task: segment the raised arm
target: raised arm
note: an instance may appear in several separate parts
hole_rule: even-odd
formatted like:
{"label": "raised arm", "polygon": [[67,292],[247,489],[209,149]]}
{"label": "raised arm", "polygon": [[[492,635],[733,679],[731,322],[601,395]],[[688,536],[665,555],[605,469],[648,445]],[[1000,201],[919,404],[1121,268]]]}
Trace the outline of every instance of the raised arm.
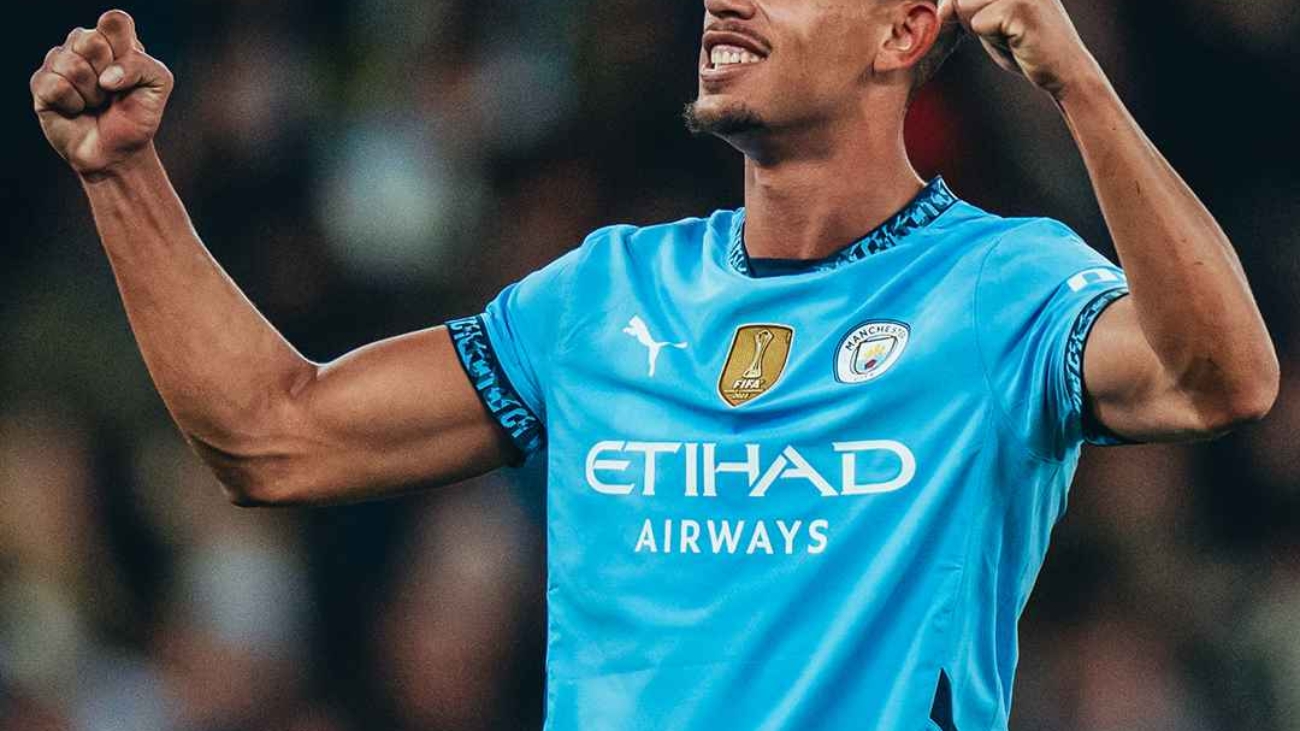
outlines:
{"label": "raised arm", "polygon": [[92,30],[74,29],[63,46],[52,49],[30,82],[36,111],[48,140],[80,176],[144,361],[173,418],[196,451],[215,471],[235,503],[243,505],[311,504],[354,501],[386,495],[416,483],[446,483],[489,471],[510,459],[513,448],[482,405],[460,366],[450,338],[442,327],[371,345],[325,366],[312,363],[299,354],[259,313],[210,255],[196,234],[152,144],[174,81],[165,66],[145,53],[128,14],[110,10]]}
{"label": "raised arm", "polygon": [[1277,397],[1279,370],[1273,346],[1234,248],[1220,226],[1138,126],[1077,34],[1059,0],[959,0],[949,5],[1001,66],[1024,75],[1055,98],[1078,144],[1133,294],[1110,307],[1096,323],[1084,354],[1084,377],[1094,415],[1118,435],[1145,441],[1177,440],[1217,435],[1236,425],[1264,417]]}

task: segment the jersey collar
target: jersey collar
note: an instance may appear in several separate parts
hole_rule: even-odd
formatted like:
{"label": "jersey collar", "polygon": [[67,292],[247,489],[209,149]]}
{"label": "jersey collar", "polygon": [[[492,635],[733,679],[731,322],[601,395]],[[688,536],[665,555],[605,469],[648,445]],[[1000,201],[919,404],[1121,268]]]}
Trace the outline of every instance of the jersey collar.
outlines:
{"label": "jersey collar", "polygon": [[[913,200],[862,239],[826,258],[807,262],[804,272],[829,271],[890,249],[898,245],[912,232],[926,227],[959,201],[941,177],[936,177],[925,186]],[[728,260],[730,266],[738,272],[747,276],[756,276],[743,242],[744,220],[744,209],[741,209],[734,225]]]}

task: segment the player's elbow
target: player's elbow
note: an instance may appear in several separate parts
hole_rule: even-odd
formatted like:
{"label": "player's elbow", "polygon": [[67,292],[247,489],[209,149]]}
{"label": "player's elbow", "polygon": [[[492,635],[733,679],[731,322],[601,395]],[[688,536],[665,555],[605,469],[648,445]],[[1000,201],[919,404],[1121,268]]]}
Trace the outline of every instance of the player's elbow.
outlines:
{"label": "player's elbow", "polygon": [[1234,425],[1242,425],[1262,420],[1270,413],[1278,398],[1280,387],[1280,366],[1275,352],[1270,344],[1266,351],[1257,358],[1257,362],[1231,391],[1228,411]]}
{"label": "player's elbow", "polygon": [[227,498],[233,506],[244,508],[259,508],[276,507],[281,504],[267,497],[265,491],[260,486],[249,486],[245,484],[233,484],[223,480],[222,484]]}
{"label": "player's elbow", "polygon": [[233,505],[243,508],[259,508],[278,507],[288,504],[283,494],[274,482],[268,481],[247,472],[227,472],[217,471],[218,479],[224,490],[226,497]]}
{"label": "player's elbow", "polygon": [[257,451],[229,446],[218,446],[195,435],[190,435],[190,441],[201,458],[218,480],[228,500],[239,508],[272,507],[289,504],[291,500],[289,486],[283,475],[272,469],[273,461]]}
{"label": "player's elbow", "polygon": [[312,481],[318,478],[312,473],[312,451],[302,433],[303,416],[294,397],[296,389],[291,387],[281,391],[273,391],[271,396],[260,402],[258,408],[245,410],[238,419],[229,419],[217,428],[188,432],[189,440],[199,455],[218,479],[231,503],[241,507],[275,507],[301,504],[308,501],[313,489]]}
{"label": "player's elbow", "polygon": [[1227,409],[1227,419],[1231,427],[1241,426],[1260,421],[1270,413],[1276,402],[1278,395],[1278,386],[1277,381],[1262,383],[1245,393],[1237,395],[1231,400]]}
{"label": "player's elbow", "polygon": [[1271,411],[1278,397],[1279,389],[1279,377],[1275,372],[1259,374],[1243,383],[1221,389],[1209,400],[1209,405],[1202,410],[1203,430],[1207,435],[1220,435],[1264,419]]}
{"label": "player's elbow", "polygon": [[293,424],[302,421],[286,408],[269,409],[259,418],[250,418],[243,422],[238,430],[225,430],[213,437],[190,433],[189,439],[196,451],[221,484],[229,501],[239,507],[273,507],[297,505],[308,502],[319,476],[313,466],[320,462],[319,451],[309,448],[310,440],[305,440]]}
{"label": "player's elbow", "polygon": [[229,501],[237,507],[251,508],[291,507],[313,504],[319,492],[316,479],[305,470],[296,468],[287,469],[274,463],[262,463],[257,460],[251,460],[243,463],[215,471]]}
{"label": "player's elbow", "polygon": [[273,504],[266,484],[246,460],[226,449],[220,448],[194,435],[189,435],[189,440],[196,452],[217,479],[227,498],[234,505],[247,508],[269,506]]}

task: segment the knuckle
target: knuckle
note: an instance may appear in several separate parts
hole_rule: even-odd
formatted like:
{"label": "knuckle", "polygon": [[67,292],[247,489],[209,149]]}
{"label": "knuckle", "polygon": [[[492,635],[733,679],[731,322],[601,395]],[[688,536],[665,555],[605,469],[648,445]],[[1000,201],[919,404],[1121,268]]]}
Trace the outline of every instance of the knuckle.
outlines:
{"label": "knuckle", "polygon": [[66,79],[54,74],[47,74],[45,87],[54,98],[64,97],[73,90],[70,83]]}
{"label": "knuckle", "polygon": [[34,83],[34,94],[40,100],[51,106],[67,106],[71,100],[71,96],[75,92],[67,81],[54,74],[46,73]]}
{"label": "knuckle", "polygon": [[111,47],[102,34],[97,31],[87,31],[76,39],[72,45],[72,50],[82,55],[92,55],[101,54],[106,50],[111,51]]}
{"label": "knuckle", "polygon": [[54,49],[46,56],[46,64],[50,70],[57,71],[71,67],[71,59],[80,58],[73,53],[67,52],[63,49]]}
{"label": "knuckle", "polygon": [[103,13],[100,18],[101,22],[109,21],[118,22],[124,22],[133,20],[130,14],[123,10],[114,8]]}
{"label": "knuckle", "polygon": [[50,70],[55,72],[79,84],[92,84],[96,81],[97,77],[93,70],[83,58],[74,54],[64,53],[56,56],[50,66]]}
{"label": "knuckle", "polygon": [[126,12],[119,9],[112,9],[102,14],[99,19],[98,26],[114,33],[130,32],[134,26],[134,19]]}

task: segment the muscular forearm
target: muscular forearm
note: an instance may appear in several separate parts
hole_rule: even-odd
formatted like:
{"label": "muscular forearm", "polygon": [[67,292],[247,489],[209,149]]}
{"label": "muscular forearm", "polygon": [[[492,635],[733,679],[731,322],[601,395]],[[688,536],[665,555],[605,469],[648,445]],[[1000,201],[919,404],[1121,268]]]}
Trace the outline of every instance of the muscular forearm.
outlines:
{"label": "muscular forearm", "polygon": [[110,174],[82,178],[99,233],[111,263],[129,320],[149,371],[168,408],[187,436],[214,448],[238,453],[242,444],[253,439],[268,410],[299,381],[310,377],[316,369],[289,345],[258,312],[214,260],[199,239],[152,146]]}
{"label": "muscular forearm", "polygon": [[1140,129],[1099,69],[1093,69],[1062,89],[1057,98],[1088,169],[1098,200],[1131,285],[1132,298],[1143,335],[1175,383],[1193,395],[1242,403],[1271,400],[1277,381],[1277,357],[1235,251],[1218,223]]}

